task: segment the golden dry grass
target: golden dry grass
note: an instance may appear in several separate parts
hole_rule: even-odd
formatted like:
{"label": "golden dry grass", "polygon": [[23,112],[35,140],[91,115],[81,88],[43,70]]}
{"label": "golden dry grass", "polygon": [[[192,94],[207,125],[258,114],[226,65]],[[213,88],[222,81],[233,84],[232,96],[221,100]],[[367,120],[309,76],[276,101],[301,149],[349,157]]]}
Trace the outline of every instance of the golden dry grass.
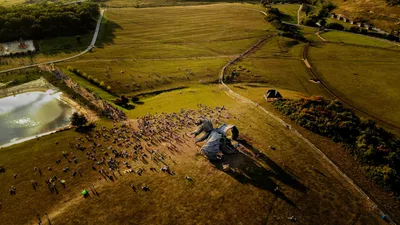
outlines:
{"label": "golden dry grass", "polygon": [[[116,224],[256,224],[272,223],[287,224],[293,223],[286,217],[295,216],[298,222],[305,224],[317,223],[332,224],[377,224],[381,222],[378,215],[371,211],[366,201],[356,192],[318,155],[306,144],[271,118],[247,104],[230,99],[217,87],[206,87],[198,91],[200,96],[211,91],[217,94],[215,101],[223,102],[229,113],[229,118],[225,120],[238,126],[242,136],[249,144],[246,155],[240,154],[230,158],[231,167],[237,169],[240,173],[224,172],[215,168],[210,162],[196,155],[200,147],[193,144],[190,138],[178,147],[179,152],[174,154],[161,145],[150,149],[156,148],[172,157],[166,161],[177,174],[172,176],[159,172],[149,172],[149,166],[160,167],[152,163],[144,164],[126,159],[134,168],[145,167],[147,172],[140,176],[133,174],[117,175],[118,179],[113,182],[98,179],[99,174],[90,168],[92,162],[88,161],[83,153],[69,149],[68,142],[75,142],[76,135],[73,130],[45,137],[1,150],[0,155],[8,172],[0,174],[1,197],[3,205],[0,219],[8,224],[34,223],[37,213],[43,215],[46,210],[53,224],[95,224],[99,223]],[[51,195],[45,185],[43,180],[53,174],[67,181],[67,189],[59,187],[60,195]],[[79,164],[69,163],[63,159],[60,165],[55,165],[55,159],[62,158],[61,151],[72,151],[78,156]],[[92,195],[86,199],[80,196],[81,189],[88,188],[89,184],[93,184],[101,197]],[[177,91],[173,91],[157,96],[165,100],[172,98],[184,101],[186,97]],[[82,176],[73,178],[69,173],[64,173],[60,170],[65,166],[81,168]],[[35,193],[30,185],[30,179],[35,179],[41,184]],[[17,186],[17,195],[11,197],[7,191],[10,185]],[[35,166],[41,167],[44,174],[42,178],[31,168]],[[144,184],[149,185],[150,191],[145,193],[139,189]],[[137,192],[132,191],[130,184],[137,186]],[[192,177],[193,183],[186,181],[185,176]],[[253,156],[252,151],[260,152],[257,158]],[[178,110],[185,105],[176,105],[174,110]],[[52,172],[46,170],[47,165],[53,167]],[[13,173],[19,173],[17,179],[12,178]],[[270,150],[269,145],[275,146],[277,150]],[[278,184],[279,192],[273,190]],[[150,98],[145,104],[152,104]],[[100,122],[99,126],[110,124]],[[111,143],[102,143],[105,147]],[[16,202],[23,202],[23,207]],[[55,145],[57,139],[60,143]]]}
{"label": "golden dry grass", "polygon": [[[183,7],[170,7],[137,9],[133,8],[110,9],[104,14],[108,22],[102,26],[99,41],[102,45],[91,53],[84,56],[79,60],[63,63],[61,67],[73,66],[107,83],[116,88],[118,93],[138,93],[173,86],[181,86],[186,83],[194,83],[215,81],[219,70],[230,58],[242,52],[262,37],[274,31],[273,27],[264,21],[261,13],[247,9],[255,6],[243,4],[215,4],[214,5]],[[134,88],[134,84],[141,84],[139,88]],[[106,76],[107,71],[111,77]],[[117,82],[124,84],[119,86]]]}

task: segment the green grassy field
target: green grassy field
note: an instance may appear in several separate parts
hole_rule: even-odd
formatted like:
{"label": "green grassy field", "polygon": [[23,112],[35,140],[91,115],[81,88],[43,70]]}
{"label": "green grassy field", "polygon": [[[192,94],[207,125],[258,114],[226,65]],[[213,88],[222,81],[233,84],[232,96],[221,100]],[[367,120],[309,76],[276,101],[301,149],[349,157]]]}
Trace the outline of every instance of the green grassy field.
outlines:
{"label": "green grassy field", "polygon": [[344,22],[343,20],[339,20],[332,18],[328,18],[326,19],[327,23],[328,24],[333,23],[337,23],[343,25],[343,26],[347,31],[350,27],[354,26],[358,26],[356,25],[357,24],[353,25],[348,22]]}
{"label": "green grassy field", "polygon": [[272,6],[273,8],[277,8],[283,15],[281,19],[282,21],[290,23],[297,24],[297,12],[300,6],[299,4],[277,4]]}
{"label": "green grassy field", "polygon": [[395,49],[399,49],[400,47],[389,42],[383,39],[378,39],[364,36],[348,32],[336,31],[329,31],[321,34],[322,37],[328,41],[333,42],[341,42],[345,43],[363,45],[377,47]]}
{"label": "green grassy field", "polygon": [[228,70],[227,74],[231,74],[234,69],[239,72],[239,75],[235,81],[235,83],[262,83],[272,88],[280,88],[303,93],[308,96],[313,95],[321,95],[326,94],[320,86],[309,81],[311,77],[302,60],[302,51],[304,44],[297,41],[286,38],[274,37],[266,41],[265,45],[258,49],[255,53],[233,65]]}
{"label": "green grassy field", "polygon": [[346,45],[334,44],[324,44],[326,45],[315,47],[311,47],[309,53],[309,60],[319,73],[323,81],[337,93],[347,101],[364,110],[386,121],[394,124],[400,127],[400,118],[398,113],[400,104],[400,89],[399,91],[400,79],[399,66],[400,60],[399,53],[396,51],[364,47],[358,47]]}
{"label": "green grassy field", "polygon": [[[262,37],[274,31],[272,27],[263,20],[262,13],[246,9],[246,5],[236,4],[216,4],[203,6],[135,9],[109,9],[105,15],[108,22],[102,27],[99,39],[100,43],[107,42],[75,62],[73,61],[62,64],[62,67],[72,66],[83,70],[99,79],[118,87],[118,93],[132,94],[175,86],[181,86],[186,83],[194,83],[216,81],[218,76],[218,71],[229,59],[242,52]],[[134,84],[139,84],[142,86],[133,88]]]}

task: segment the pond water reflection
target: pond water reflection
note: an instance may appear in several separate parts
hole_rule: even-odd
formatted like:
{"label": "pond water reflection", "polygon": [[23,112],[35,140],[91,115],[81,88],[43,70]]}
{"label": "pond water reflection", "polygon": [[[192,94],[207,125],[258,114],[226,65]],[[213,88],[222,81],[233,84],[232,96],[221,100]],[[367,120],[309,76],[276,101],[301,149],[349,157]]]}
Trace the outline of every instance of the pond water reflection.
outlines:
{"label": "pond water reflection", "polygon": [[25,138],[38,135],[52,131],[69,124],[69,119],[74,111],[72,107],[60,100],[60,92],[56,93],[50,90],[46,92],[30,92],[6,97],[0,99],[0,146],[12,142]]}

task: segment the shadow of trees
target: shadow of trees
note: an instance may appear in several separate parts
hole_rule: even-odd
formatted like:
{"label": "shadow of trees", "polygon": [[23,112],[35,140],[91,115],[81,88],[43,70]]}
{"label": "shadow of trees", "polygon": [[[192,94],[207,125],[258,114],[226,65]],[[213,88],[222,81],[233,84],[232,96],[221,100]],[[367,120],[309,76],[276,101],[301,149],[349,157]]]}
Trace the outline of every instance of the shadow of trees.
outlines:
{"label": "shadow of trees", "polygon": [[107,20],[107,19],[103,17],[103,19],[98,36],[95,46],[99,48],[103,48],[105,44],[114,44],[114,39],[116,38],[115,31],[119,29],[123,30],[123,29],[120,25],[113,21]]}
{"label": "shadow of trees", "polygon": [[[277,183],[272,178],[281,182],[300,192],[305,193],[307,190],[306,186],[299,182],[297,178],[286,171],[263,153],[254,147],[245,140],[241,140],[238,142],[245,147],[245,150],[233,155],[224,155],[222,161],[216,161],[212,162],[216,168],[224,172],[243,184],[250,184],[258,188],[269,191],[279,198],[283,200],[295,208],[297,206],[288,198],[285,195],[278,187]],[[225,170],[223,168],[223,164],[229,164],[229,169]]]}
{"label": "shadow of trees", "polygon": [[[40,51],[39,45],[37,40],[35,45],[37,49],[39,49],[40,53],[47,55],[53,55],[61,53],[74,53],[74,52],[78,53],[86,49],[91,42],[93,37],[91,34],[89,40],[85,41],[88,43],[77,43],[76,38],[76,36],[71,36],[67,38],[68,42],[62,42],[64,41],[56,42],[54,40],[54,45],[51,50]],[[108,20],[103,17],[101,24],[99,33],[95,44],[96,48],[104,48],[105,45],[113,44],[116,37],[115,31],[122,28],[120,25],[113,21]],[[70,41],[73,39],[75,41]]]}

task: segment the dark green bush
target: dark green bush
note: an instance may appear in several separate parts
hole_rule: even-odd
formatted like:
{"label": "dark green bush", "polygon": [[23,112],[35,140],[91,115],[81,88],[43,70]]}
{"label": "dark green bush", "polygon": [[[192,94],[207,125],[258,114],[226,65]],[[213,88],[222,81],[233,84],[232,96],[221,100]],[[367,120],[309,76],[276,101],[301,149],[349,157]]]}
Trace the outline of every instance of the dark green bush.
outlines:
{"label": "dark green bush", "polygon": [[382,128],[377,127],[375,122],[370,120],[362,120],[350,110],[345,108],[339,101],[334,101],[326,100],[321,97],[312,97],[307,99],[293,100],[278,100],[273,103],[274,107],[294,121],[298,124],[313,132],[330,138],[334,141],[344,144],[348,148],[350,152],[362,165],[368,177],[387,190],[394,191],[396,195],[400,194],[400,140],[396,136]]}

